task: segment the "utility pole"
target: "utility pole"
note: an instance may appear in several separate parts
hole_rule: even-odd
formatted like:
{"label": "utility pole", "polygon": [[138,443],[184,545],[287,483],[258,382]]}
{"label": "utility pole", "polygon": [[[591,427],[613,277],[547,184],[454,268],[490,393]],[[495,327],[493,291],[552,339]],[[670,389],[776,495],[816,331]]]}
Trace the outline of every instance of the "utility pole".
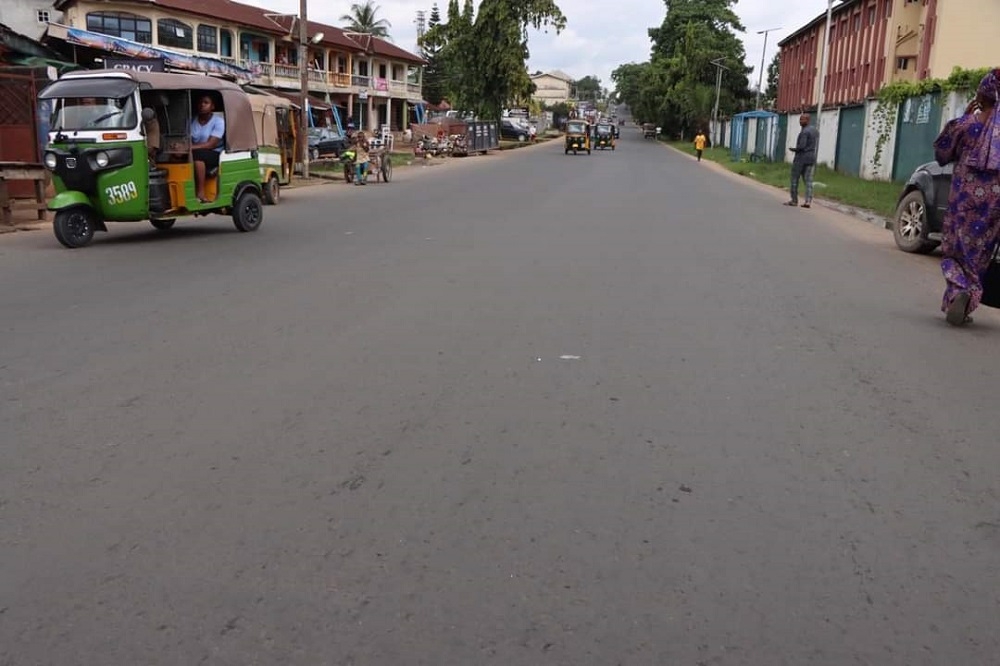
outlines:
{"label": "utility pole", "polygon": [[768,33],[772,31],[780,30],[780,27],[759,31],[756,34],[764,34],[764,41],[761,62],[761,69],[759,74],[759,78],[756,98],[755,109],[760,110],[761,108],[761,98],[763,79],[765,67],[766,49],[767,47]]}
{"label": "utility pole", "polygon": [[[826,29],[823,41],[823,46],[820,75],[818,99],[816,123],[817,130],[820,128],[824,101],[825,101],[825,89],[830,47],[832,18],[833,10],[833,0],[828,0],[826,24]],[[817,138],[817,156],[820,141],[822,137]]]}
{"label": "utility pole", "polygon": [[[729,68],[723,65],[725,58],[721,57],[710,62],[717,68],[716,96],[713,111],[713,132],[718,132],[718,119],[720,99],[722,76],[723,70],[729,71]],[[713,146],[718,145],[721,137],[715,137],[713,140]]]}
{"label": "utility pole", "polygon": [[309,179],[309,163],[310,159],[308,141],[309,118],[308,93],[309,84],[308,75],[308,41],[307,0],[300,0],[299,23],[299,59],[301,98],[300,131],[299,143],[302,160],[302,178]]}

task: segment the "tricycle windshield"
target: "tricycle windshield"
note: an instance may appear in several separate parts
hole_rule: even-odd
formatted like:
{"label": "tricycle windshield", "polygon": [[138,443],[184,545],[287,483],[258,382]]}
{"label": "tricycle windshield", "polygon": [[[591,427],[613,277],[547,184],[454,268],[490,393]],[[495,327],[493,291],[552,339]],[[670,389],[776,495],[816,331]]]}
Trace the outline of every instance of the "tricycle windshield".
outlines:
{"label": "tricycle windshield", "polygon": [[55,99],[50,124],[51,132],[64,131],[106,129],[134,129],[137,125],[137,117],[133,95],[118,98],[106,97],[64,97]]}
{"label": "tricycle windshield", "polygon": [[586,124],[581,122],[569,122],[567,125],[567,131],[570,133],[584,133],[586,130]]}

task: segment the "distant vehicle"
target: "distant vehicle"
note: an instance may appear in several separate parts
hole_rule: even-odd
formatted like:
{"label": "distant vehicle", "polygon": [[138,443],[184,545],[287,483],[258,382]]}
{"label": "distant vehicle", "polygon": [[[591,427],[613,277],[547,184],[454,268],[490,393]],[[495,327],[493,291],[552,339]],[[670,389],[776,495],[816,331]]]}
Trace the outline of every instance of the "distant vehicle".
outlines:
{"label": "distant vehicle", "polygon": [[309,156],[311,160],[319,159],[320,155],[319,144],[336,139],[341,137],[340,133],[334,128],[320,127],[308,128],[308,138]]}
{"label": "distant vehicle", "polygon": [[515,140],[519,142],[527,141],[530,137],[530,133],[528,128],[520,123],[508,118],[504,118],[501,122],[500,130],[501,138]]}
{"label": "distant vehicle", "polygon": [[926,254],[931,252],[940,245],[944,215],[947,209],[953,170],[952,164],[942,167],[935,162],[928,162],[917,167],[906,183],[899,198],[892,226],[894,239],[898,248],[904,252]]}

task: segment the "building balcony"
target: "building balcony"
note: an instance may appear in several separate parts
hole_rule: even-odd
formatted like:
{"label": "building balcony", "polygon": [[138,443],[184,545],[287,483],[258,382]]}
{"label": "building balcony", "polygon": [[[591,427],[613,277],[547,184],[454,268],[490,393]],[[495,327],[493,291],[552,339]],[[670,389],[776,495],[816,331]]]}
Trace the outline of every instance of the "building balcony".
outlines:
{"label": "building balcony", "polygon": [[[392,81],[365,76],[308,68],[308,82],[310,89],[316,92],[341,93],[358,93],[365,91],[374,96],[401,98],[421,97],[422,88],[420,84],[401,81]],[[223,56],[222,61],[251,70],[255,73],[254,83],[269,87],[298,88],[300,83],[300,69],[297,65],[278,64],[265,62],[243,61]]]}

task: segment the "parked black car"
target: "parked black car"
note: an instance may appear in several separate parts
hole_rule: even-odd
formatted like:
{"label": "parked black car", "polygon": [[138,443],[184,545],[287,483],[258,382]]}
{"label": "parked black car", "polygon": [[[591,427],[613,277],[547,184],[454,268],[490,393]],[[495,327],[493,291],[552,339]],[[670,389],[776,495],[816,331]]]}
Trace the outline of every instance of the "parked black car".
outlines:
{"label": "parked black car", "polygon": [[308,140],[310,159],[314,160],[324,157],[330,156],[338,158],[348,144],[348,139],[334,128],[310,128],[308,131]]}
{"label": "parked black car", "polygon": [[926,254],[931,252],[940,245],[943,219],[947,208],[953,170],[952,164],[942,167],[935,162],[929,162],[918,167],[909,178],[899,199],[893,223],[893,235],[898,248],[905,252]]}
{"label": "parked black car", "polygon": [[527,128],[508,119],[503,119],[501,122],[500,133],[502,138],[516,140],[520,142],[527,141],[530,135]]}

